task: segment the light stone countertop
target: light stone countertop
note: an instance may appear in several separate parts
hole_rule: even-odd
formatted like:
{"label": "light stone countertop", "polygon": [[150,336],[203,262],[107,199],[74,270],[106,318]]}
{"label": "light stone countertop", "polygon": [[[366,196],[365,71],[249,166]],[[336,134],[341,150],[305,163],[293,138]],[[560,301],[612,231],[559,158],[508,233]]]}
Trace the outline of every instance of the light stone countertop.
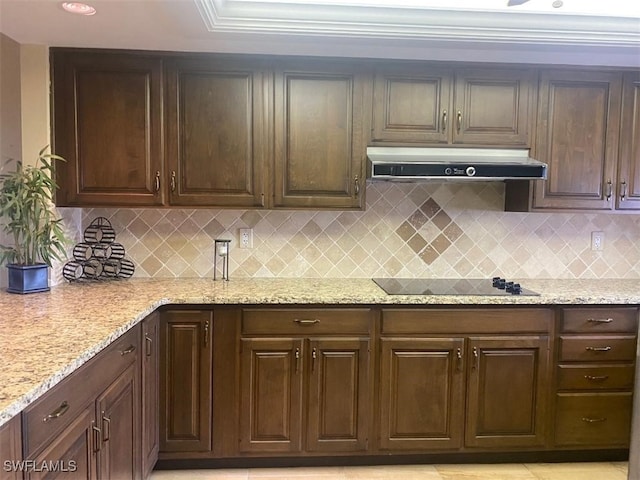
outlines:
{"label": "light stone countertop", "polygon": [[542,295],[534,297],[496,296],[388,295],[369,279],[258,279],[232,279],[228,282],[205,279],[136,279],[108,282],[67,284],[54,287],[49,292],[26,295],[0,293],[0,426],[22,410],[161,305],[172,304],[244,304],[273,305],[284,304],[479,305],[640,304],[640,280],[522,280],[523,286]]}

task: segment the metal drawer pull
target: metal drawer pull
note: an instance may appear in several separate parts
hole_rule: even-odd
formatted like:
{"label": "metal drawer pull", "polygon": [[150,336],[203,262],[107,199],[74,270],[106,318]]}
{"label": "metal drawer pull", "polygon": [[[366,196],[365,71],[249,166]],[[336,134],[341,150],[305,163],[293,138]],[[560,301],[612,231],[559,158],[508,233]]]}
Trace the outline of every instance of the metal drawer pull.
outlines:
{"label": "metal drawer pull", "polygon": [[299,373],[300,369],[300,348],[296,348],[295,351],[295,355],[296,367],[295,369],[296,373]]}
{"label": "metal drawer pull", "polygon": [[299,324],[300,325],[313,325],[321,322],[320,321],[319,319],[294,319],[294,322]]}
{"label": "metal drawer pull", "polygon": [[160,188],[160,171],[157,171],[155,177],[155,183],[154,190],[155,192],[159,192]]}
{"label": "metal drawer pull", "polygon": [[478,359],[479,356],[477,347],[473,347],[473,351],[472,349],[474,359],[473,357],[472,369],[477,369]]}
{"label": "metal drawer pull", "polygon": [[612,194],[612,181],[609,179],[607,182],[605,197],[607,201],[610,201]]}
{"label": "metal drawer pull", "polygon": [[120,353],[122,357],[123,356],[133,352],[137,348],[133,345],[130,345],[129,347],[124,350],[123,349]]}
{"label": "metal drawer pull", "polygon": [[462,371],[463,363],[463,359],[462,350],[461,348],[457,348],[456,354],[457,358],[457,369],[458,371]]}
{"label": "metal drawer pull", "polygon": [[312,367],[311,369],[313,373],[315,370],[315,365],[317,357],[317,350],[318,349],[314,348],[312,350]]}
{"label": "metal drawer pull", "polygon": [[609,377],[608,375],[598,376],[584,375],[584,378],[591,381],[603,381],[608,379]]}
{"label": "metal drawer pull", "polygon": [[145,353],[147,357],[151,356],[152,354],[152,338],[150,338],[146,333],[145,335],[145,348],[146,352]]}
{"label": "metal drawer pull", "polygon": [[584,348],[588,351],[599,352],[606,352],[612,350],[612,348],[611,346],[601,347],[594,347],[588,346]]}
{"label": "metal drawer pull", "polygon": [[582,421],[586,422],[587,423],[598,423],[603,422],[607,420],[607,418],[605,417],[596,418],[582,417]]}
{"label": "metal drawer pull", "polygon": [[611,318],[601,319],[589,318],[587,321],[591,323],[609,323],[613,322],[613,319]]}
{"label": "metal drawer pull", "polygon": [[102,438],[103,442],[105,442],[109,441],[110,435],[110,424],[111,420],[110,418],[105,416],[105,412],[103,410],[102,415],[102,427],[103,425],[102,434]]}
{"label": "metal drawer pull", "polygon": [[442,117],[442,131],[443,133],[446,132],[447,126],[447,110],[443,110]]}
{"label": "metal drawer pull", "polygon": [[43,422],[45,422],[45,423],[49,421],[60,417],[66,413],[70,407],[67,401],[63,401],[57,409],[43,418]]}
{"label": "metal drawer pull", "polygon": [[96,427],[94,423],[95,422],[92,422],[93,442],[94,452],[98,453],[101,449],[101,432],[100,428]]}
{"label": "metal drawer pull", "polygon": [[461,130],[462,120],[462,113],[459,109],[457,112],[457,123],[456,128],[457,126],[457,131],[459,134]]}

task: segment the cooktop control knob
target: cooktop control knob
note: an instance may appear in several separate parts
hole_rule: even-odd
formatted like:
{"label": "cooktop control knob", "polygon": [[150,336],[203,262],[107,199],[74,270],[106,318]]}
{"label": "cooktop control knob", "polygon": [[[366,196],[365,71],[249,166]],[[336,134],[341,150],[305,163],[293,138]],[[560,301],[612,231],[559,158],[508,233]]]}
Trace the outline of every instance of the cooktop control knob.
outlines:
{"label": "cooktop control knob", "polygon": [[451,167],[446,167],[444,171],[445,174],[448,175],[452,175],[453,171]]}
{"label": "cooktop control knob", "polygon": [[475,167],[471,166],[470,166],[466,168],[466,172],[465,170],[467,176],[473,176],[476,174],[476,170]]}

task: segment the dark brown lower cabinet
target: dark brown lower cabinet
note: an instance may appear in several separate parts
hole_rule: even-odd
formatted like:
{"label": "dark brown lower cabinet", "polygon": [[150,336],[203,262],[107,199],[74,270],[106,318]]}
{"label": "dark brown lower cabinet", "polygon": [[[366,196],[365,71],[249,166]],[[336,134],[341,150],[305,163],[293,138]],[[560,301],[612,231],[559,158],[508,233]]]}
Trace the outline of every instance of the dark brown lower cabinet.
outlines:
{"label": "dark brown lower cabinet", "polygon": [[[19,462],[23,459],[22,454],[22,434],[20,416],[19,414],[0,427],[0,480],[18,480],[23,478],[22,474],[18,468],[14,468],[16,464],[11,462]],[[8,461],[10,468],[6,468]]]}
{"label": "dark brown lower cabinet", "polygon": [[213,317],[212,311],[193,310],[168,310],[161,314],[160,344],[160,452],[207,452],[212,450],[212,339]]}
{"label": "dark brown lower cabinet", "polygon": [[142,361],[141,386],[142,405],[141,412],[142,427],[141,438],[142,470],[143,478],[148,478],[158,458],[159,446],[159,316],[159,312],[154,312],[142,321],[142,338],[143,350],[141,354]]}

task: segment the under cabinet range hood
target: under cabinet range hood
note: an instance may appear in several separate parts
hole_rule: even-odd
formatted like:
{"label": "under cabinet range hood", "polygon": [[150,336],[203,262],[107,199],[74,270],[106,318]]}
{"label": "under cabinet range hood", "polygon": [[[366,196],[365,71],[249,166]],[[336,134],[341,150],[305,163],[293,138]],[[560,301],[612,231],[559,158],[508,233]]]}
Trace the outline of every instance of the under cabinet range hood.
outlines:
{"label": "under cabinet range hood", "polygon": [[374,180],[416,182],[420,181],[479,180],[506,180],[517,179],[521,180],[546,179],[547,171],[547,164],[531,158],[527,149],[503,149],[404,147],[367,147],[368,162],[367,177]]}

